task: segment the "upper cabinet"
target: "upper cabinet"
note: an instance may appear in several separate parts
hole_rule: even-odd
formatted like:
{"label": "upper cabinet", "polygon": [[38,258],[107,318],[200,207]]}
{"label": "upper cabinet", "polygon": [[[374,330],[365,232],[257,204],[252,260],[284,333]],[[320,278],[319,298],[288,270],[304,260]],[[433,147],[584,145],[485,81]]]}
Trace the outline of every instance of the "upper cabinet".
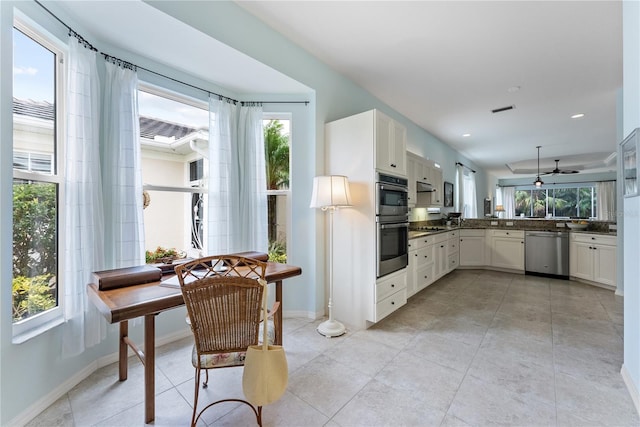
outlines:
{"label": "upper cabinet", "polygon": [[375,148],[376,158],[375,162],[377,170],[399,176],[407,176],[406,145],[406,128],[402,125],[379,111],[374,109],[376,118],[375,121]]}
{"label": "upper cabinet", "polygon": [[[437,166],[435,162],[426,159],[411,152],[407,152],[407,171],[409,183],[409,188],[408,201],[410,206],[443,206],[444,193],[443,188],[443,176],[441,168]],[[419,182],[431,185],[432,192],[419,192],[416,183]]]}

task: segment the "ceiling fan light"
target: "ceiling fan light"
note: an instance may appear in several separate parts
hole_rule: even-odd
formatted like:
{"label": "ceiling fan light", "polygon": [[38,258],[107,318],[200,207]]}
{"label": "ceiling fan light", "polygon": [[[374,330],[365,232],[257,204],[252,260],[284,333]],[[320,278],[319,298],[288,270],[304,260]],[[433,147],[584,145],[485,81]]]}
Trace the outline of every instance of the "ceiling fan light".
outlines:
{"label": "ceiling fan light", "polygon": [[544,184],[543,180],[542,182],[539,176],[536,179],[536,181],[534,183],[535,186],[539,188],[540,187]]}

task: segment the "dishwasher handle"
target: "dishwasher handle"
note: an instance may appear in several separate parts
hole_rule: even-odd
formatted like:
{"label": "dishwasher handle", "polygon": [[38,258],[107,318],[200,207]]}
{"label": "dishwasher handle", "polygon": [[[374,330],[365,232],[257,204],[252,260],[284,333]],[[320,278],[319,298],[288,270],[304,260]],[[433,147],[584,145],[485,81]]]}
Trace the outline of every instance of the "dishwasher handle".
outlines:
{"label": "dishwasher handle", "polygon": [[564,232],[538,232],[540,233],[532,232],[527,232],[524,237],[539,237],[556,238],[560,237],[561,238],[568,238],[568,233]]}

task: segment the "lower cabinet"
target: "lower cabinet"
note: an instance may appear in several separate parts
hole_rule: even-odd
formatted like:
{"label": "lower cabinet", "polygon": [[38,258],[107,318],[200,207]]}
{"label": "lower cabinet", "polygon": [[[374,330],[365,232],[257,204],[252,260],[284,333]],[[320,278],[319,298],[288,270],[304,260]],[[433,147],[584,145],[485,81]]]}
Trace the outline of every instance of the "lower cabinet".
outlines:
{"label": "lower cabinet", "polygon": [[616,286],[616,237],[584,233],[571,233],[570,244],[570,276],[610,286]]}
{"label": "lower cabinet", "polygon": [[462,267],[480,267],[486,265],[485,256],[485,252],[486,242],[484,229],[459,229],[460,236],[459,253],[459,265]]}
{"label": "lower cabinet", "polygon": [[511,270],[524,271],[524,231],[520,230],[512,230],[508,231],[502,230],[490,230],[489,235],[491,255],[491,266]]}
{"label": "lower cabinet", "polygon": [[376,281],[376,301],[374,317],[376,323],[407,303],[407,271],[404,269],[388,275]]}

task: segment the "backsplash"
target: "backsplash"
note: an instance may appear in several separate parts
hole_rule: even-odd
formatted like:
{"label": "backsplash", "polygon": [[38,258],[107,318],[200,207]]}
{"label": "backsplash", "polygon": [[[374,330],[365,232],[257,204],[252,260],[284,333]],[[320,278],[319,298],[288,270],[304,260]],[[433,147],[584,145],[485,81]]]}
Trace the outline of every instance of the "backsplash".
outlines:
{"label": "backsplash", "polygon": [[[490,218],[488,219],[464,219],[460,226],[464,228],[490,228],[505,229],[509,228],[516,229],[539,230],[565,230],[569,229],[564,225],[572,220],[558,220],[536,219],[504,219]],[[615,221],[588,221],[588,225],[585,231],[605,232],[616,231],[610,230],[609,225],[615,225]],[[557,227],[556,224],[563,224],[563,227]],[[498,225],[491,225],[495,222]]]}

